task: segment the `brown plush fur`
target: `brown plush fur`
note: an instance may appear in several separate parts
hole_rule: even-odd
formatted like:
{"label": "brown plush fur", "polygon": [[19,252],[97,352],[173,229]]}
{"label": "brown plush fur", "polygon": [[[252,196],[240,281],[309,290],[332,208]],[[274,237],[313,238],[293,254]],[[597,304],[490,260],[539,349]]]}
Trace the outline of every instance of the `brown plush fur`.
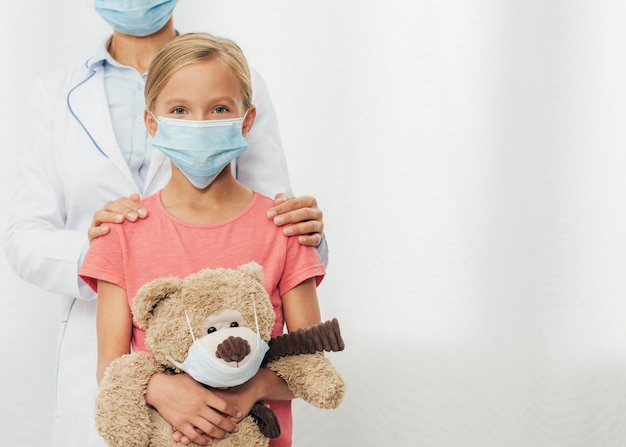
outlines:
{"label": "brown plush fur", "polygon": [[[146,344],[155,354],[135,353],[123,356],[111,363],[104,374],[96,402],[96,422],[98,431],[111,447],[180,447],[172,439],[172,428],[157,412],[145,403],[144,394],[149,378],[156,373],[181,373],[168,361],[168,357],[182,363],[192,342],[185,314],[186,309],[196,338],[202,337],[202,324],[206,317],[225,309],[234,309],[242,314],[248,327],[255,328],[252,298],[256,305],[260,335],[268,342],[274,322],[274,313],[269,297],[262,287],[262,268],[253,262],[235,269],[205,269],[184,279],[168,278],[152,281],[141,288],[133,301],[133,313],[139,326],[146,330]],[[295,395],[320,408],[335,408],[341,403],[345,390],[344,380],[323,353],[286,356],[266,365],[283,378]],[[239,431],[224,439],[215,439],[213,445],[221,447],[267,447],[268,439],[262,434],[250,415],[239,422]]]}

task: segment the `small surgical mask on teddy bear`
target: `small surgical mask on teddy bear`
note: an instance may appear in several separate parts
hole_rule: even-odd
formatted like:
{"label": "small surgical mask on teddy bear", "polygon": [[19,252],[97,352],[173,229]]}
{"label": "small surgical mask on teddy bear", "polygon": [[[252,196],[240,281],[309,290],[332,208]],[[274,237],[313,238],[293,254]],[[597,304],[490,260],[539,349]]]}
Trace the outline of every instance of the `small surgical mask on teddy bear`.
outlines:
{"label": "small surgical mask on teddy bear", "polygon": [[[226,327],[211,327],[208,334],[198,339],[195,338],[188,314],[185,313],[193,341],[186,358],[182,363],[169,359],[172,363],[200,383],[216,388],[230,387],[239,385],[246,382],[254,376],[260,367],[266,353],[269,349],[268,344],[260,337],[256,309],[254,305],[256,332],[237,324]],[[238,361],[231,361],[218,357],[219,346],[224,343],[227,339],[238,340],[249,345],[250,353]],[[239,312],[229,311],[236,314],[240,316]]]}

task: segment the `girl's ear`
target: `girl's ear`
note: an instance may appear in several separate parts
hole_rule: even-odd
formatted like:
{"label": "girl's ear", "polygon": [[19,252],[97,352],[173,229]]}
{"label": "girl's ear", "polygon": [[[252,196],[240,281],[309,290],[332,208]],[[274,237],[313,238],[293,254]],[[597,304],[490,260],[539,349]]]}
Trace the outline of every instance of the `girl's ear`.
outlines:
{"label": "girl's ear", "polygon": [[244,137],[245,137],[252,127],[256,117],[256,109],[254,105],[251,105],[246,115],[242,125],[242,133]]}
{"label": "girl's ear", "polygon": [[144,121],[146,128],[153,138],[155,134],[158,127],[158,123],[151,112],[150,112],[147,106],[144,110]]}

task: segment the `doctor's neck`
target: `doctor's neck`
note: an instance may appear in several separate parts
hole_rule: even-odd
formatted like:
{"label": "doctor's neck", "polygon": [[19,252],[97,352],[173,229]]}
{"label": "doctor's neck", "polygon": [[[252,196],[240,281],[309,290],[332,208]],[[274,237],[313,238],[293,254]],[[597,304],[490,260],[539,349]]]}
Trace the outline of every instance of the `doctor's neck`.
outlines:
{"label": "doctor's neck", "polygon": [[146,73],[150,63],[159,49],[167,42],[176,36],[172,16],[158,32],[148,36],[140,37],[125,34],[114,31],[108,47],[109,54],[118,62],[123,65],[134,68],[138,73],[142,74]]}

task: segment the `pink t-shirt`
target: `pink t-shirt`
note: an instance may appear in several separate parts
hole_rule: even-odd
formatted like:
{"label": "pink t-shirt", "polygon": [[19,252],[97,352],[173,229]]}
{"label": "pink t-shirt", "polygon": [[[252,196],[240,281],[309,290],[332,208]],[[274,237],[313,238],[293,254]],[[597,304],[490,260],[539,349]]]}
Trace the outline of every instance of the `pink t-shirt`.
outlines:
{"label": "pink t-shirt", "polygon": [[[234,268],[254,260],[263,267],[263,284],[271,299],[276,315],[276,320],[272,333],[273,337],[283,333],[284,324],[281,296],[304,280],[315,277],[318,285],[325,273],[324,268],[315,248],[302,246],[295,237],[284,237],[282,230],[265,217],[267,210],[273,206],[273,200],[256,193],[248,206],[237,216],[216,224],[204,225],[187,223],[171,215],[163,206],[158,193],[143,199],[140,203],[148,212],[148,217],[133,223],[110,224],[110,232],[92,242],[79,273],[82,279],[96,291],[98,279],[115,284],[126,290],[130,307],[135,294],[141,286],[155,279],[172,276],[183,278],[204,268]],[[291,422],[290,401],[273,401],[269,403],[281,421],[282,436],[269,444],[275,447],[291,446]],[[134,351],[148,351],[143,330],[134,325],[131,343]]]}

